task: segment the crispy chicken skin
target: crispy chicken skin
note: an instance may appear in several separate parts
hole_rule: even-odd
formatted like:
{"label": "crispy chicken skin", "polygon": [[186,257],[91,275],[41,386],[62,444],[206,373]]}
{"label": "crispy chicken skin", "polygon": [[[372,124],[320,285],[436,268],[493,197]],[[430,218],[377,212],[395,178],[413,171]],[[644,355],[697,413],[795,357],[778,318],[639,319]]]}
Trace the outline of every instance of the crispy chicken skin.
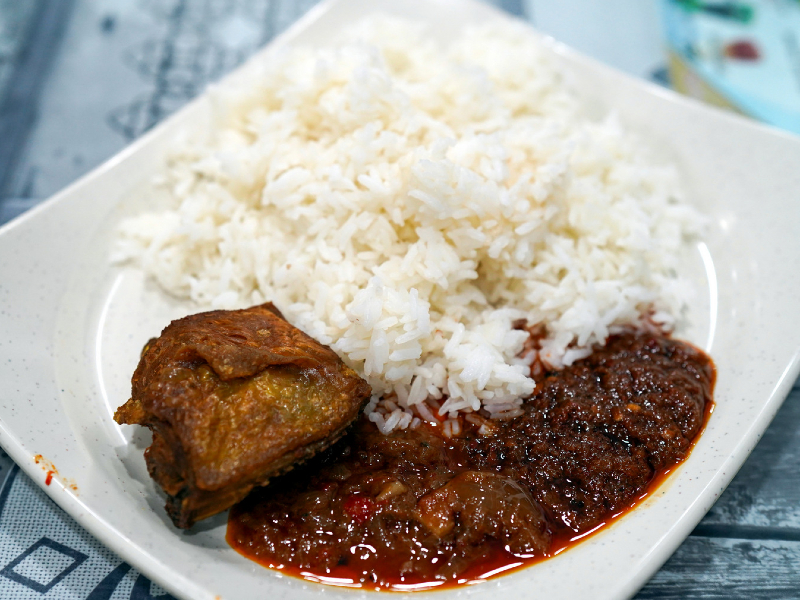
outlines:
{"label": "crispy chicken skin", "polygon": [[153,430],[153,443],[144,453],[150,475],[168,495],[166,510],[177,527],[190,528],[195,522],[225,510],[246,496],[253,487],[262,485],[338,440],[358,415],[371,394],[370,387],[333,352],[288,323],[271,303],[242,310],[205,312],[174,321],[158,337],[147,344],[132,379],[132,398],[117,410],[114,418],[118,423],[143,425]]}

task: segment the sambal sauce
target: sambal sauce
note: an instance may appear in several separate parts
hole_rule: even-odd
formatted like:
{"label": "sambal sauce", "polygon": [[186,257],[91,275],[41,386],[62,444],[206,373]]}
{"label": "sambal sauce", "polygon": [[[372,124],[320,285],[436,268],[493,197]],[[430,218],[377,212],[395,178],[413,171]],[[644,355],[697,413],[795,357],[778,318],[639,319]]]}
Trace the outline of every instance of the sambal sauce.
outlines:
{"label": "sambal sauce", "polygon": [[402,591],[448,587],[477,582],[541,561],[588,537],[639,503],[687,456],[711,412],[715,370],[710,358],[690,345],[659,334],[630,332],[613,336],[588,358],[540,378],[533,396],[523,404],[524,414],[506,421],[491,421],[475,413],[465,420],[458,436],[446,438],[441,427],[429,424],[384,435],[364,417],[342,441],[306,465],[256,491],[230,511],[227,539],[231,546],[246,557],[287,574],[332,585]]}

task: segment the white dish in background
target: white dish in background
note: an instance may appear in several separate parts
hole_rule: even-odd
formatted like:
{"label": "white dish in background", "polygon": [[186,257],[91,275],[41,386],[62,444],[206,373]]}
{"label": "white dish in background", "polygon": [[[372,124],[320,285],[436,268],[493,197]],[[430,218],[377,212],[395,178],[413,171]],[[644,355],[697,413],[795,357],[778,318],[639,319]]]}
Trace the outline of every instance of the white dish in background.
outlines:
{"label": "white dish in background", "polygon": [[[144,209],[148,188],[177,132],[186,127],[205,127],[210,106],[205,95],[98,169],[0,231],[0,442],[13,459],[65,510],[110,548],[179,598],[311,598],[323,591],[330,597],[351,597],[354,592],[303,582],[265,569],[236,554],[224,541],[225,517],[214,518],[185,534],[174,529],[163,512],[163,502],[146,473],[141,452],[150,440],[112,422],[113,411],[128,398],[130,377],[143,343],[172,319],[195,308],[168,298],[133,270],[112,268],[107,261],[113,228],[122,216]],[[437,592],[437,599],[454,596],[527,598],[534,589],[545,589],[552,598],[615,598],[633,595],[673,552],[716,500],[758,441],[787,394],[800,369],[800,234],[800,139],[718,111],[609,69],[550,41],[574,88],[584,97],[592,114],[618,113],[625,124],[679,165],[692,201],[713,218],[710,237],[687,254],[686,266],[702,292],[689,313],[693,326],[682,335],[711,353],[717,365],[716,410],[690,458],[636,510],[567,552],[536,566],[461,590]],[[467,0],[336,0],[322,4],[263,52],[290,42],[322,44],[358,16],[379,10],[432,23],[432,33],[445,41],[466,24],[504,17],[490,7]],[[50,486],[45,485],[46,473],[38,454],[59,469]],[[247,65],[231,76],[247,77]]]}

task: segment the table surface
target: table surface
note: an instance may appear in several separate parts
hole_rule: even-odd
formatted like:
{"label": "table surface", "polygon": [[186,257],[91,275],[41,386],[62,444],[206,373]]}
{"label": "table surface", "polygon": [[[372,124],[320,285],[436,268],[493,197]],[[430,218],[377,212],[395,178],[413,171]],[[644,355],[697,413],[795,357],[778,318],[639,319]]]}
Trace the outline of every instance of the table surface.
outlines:
{"label": "table surface", "polygon": [[[316,2],[307,0],[0,0],[0,224],[10,220],[105,160],[199,92],[293,22]],[[640,598],[800,598],[800,387],[797,382],[777,417],[726,492],[669,561],[635,597]],[[37,598],[96,600],[144,600],[170,597],[100,544],[65,514],[0,451],[0,598],[18,600]],[[655,0],[494,0],[493,4],[532,21],[540,29],[585,52],[636,75],[664,80],[664,59]]]}

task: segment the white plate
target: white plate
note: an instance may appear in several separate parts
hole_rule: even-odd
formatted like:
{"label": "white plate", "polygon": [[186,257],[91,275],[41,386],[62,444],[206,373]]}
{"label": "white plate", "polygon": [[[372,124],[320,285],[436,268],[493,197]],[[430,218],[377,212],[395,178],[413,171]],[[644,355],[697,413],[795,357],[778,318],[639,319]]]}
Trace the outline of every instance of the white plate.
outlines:
{"label": "white plate", "polygon": [[[164,515],[163,503],[146,474],[141,453],[147,438],[112,422],[113,410],[128,398],[130,377],[143,342],[173,318],[192,311],[192,307],[170,300],[131,270],[118,270],[107,263],[112,229],[122,216],[143,209],[149,186],[178,130],[207,126],[209,101],[202,97],[100,168],[0,231],[0,444],[55,501],[100,540],[176,596],[202,599],[269,598],[311,598],[323,591],[330,597],[352,597],[354,592],[310,584],[266,570],[234,553],[224,541],[225,519],[218,516],[187,534],[175,530]],[[691,309],[692,328],[684,335],[709,351],[718,365],[717,409],[693,453],[669,480],[638,509],[570,551],[531,568],[459,591],[441,592],[437,599],[459,595],[488,598],[501,590],[506,599],[529,597],[531,590],[546,590],[553,598],[616,598],[632,595],[658,569],[713,504],[757,442],[784,399],[800,368],[800,139],[715,110],[614,71],[550,41],[571,81],[597,116],[612,110],[682,169],[693,202],[714,218],[710,237],[691,252],[685,265],[701,285],[702,295]],[[504,17],[487,6],[465,0],[339,0],[321,5],[263,52],[290,42],[324,43],[345,24],[366,13],[381,10],[431,22],[433,34],[446,40],[466,24]],[[44,482],[50,462],[59,470],[49,487]],[[247,65],[231,77],[247,77]]]}

